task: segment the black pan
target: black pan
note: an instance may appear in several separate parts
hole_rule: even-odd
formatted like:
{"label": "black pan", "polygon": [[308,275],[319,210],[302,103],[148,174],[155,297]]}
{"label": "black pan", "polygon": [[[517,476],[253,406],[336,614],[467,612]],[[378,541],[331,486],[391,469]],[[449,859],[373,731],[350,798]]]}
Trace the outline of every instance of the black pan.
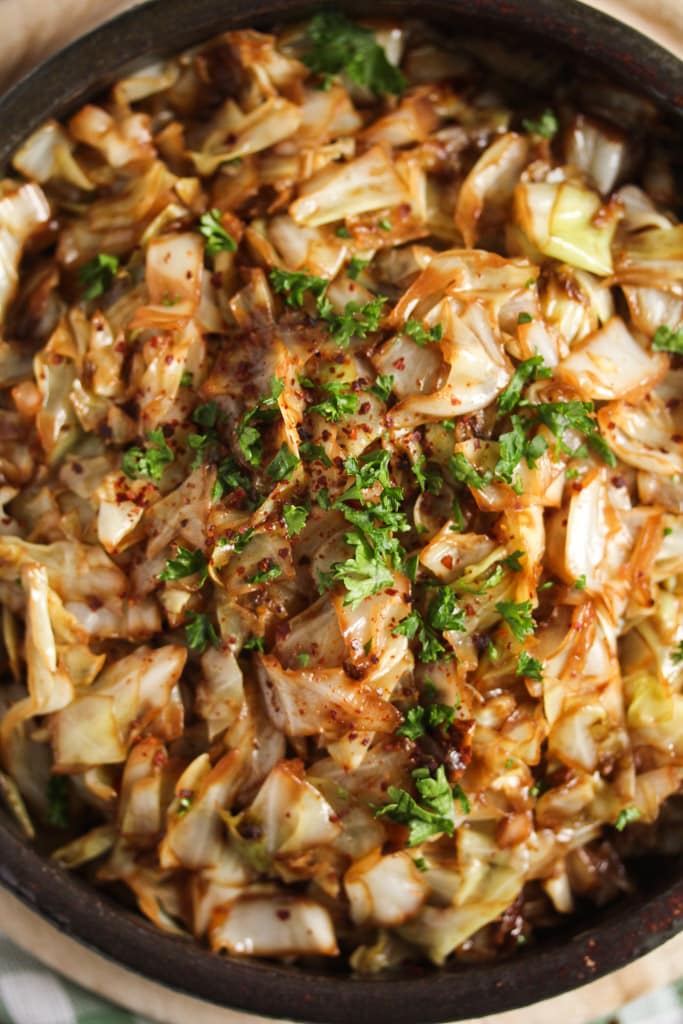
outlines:
{"label": "black pan", "polygon": [[[191,942],[163,934],[146,921],[43,858],[22,840],[7,817],[0,812],[0,881],[19,898],[68,935],[109,958],[157,982],[210,1002],[273,1017],[335,1024],[425,1024],[493,1014],[558,995],[631,962],[672,937],[683,926],[683,857],[660,857],[641,864],[638,891],[585,920],[576,920],[507,960],[435,970],[414,968],[408,975],[386,979],[358,979],[343,973],[317,973],[303,968],[219,957]],[[66,114],[128,69],[158,55],[172,53],[230,27],[264,27],[330,5],[271,0],[153,0],[87,35],[29,75],[0,101],[0,163],[4,165],[21,140],[47,117]],[[578,68],[590,60],[658,101],[678,122],[679,137],[683,139],[683,63],[635,31],[573,0],[377,0],[370,9],[357,0],[334,5],[356,15],[418,16],[441,25],[450,34],[473,31],[508,41],[516,35],[553,51],[561,46]]]}

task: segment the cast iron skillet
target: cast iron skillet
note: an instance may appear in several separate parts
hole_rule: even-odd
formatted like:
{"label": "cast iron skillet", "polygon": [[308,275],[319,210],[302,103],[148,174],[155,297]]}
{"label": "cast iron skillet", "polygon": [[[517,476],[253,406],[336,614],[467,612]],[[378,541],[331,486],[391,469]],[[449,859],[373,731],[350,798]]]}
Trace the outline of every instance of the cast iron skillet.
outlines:
{"label": "cast iron skillet", "polygon": [[[309,969],[219,957],[190,942],[163,934],[141,918],[46,860],[19,838],[9,819],[0,812],[0,880],[18,897],[67,934],[109,958],[162,984],[214,1003],[274,1017],[332,1024],[425,1024],[493,1014],[557,995],[624,965],[656,947],[683,927],[683,857],[655,859],[641,865],[638,891],[587,920],[575,921],[508,960],[436,970],[415,968],[401,978],[357,979],[342,973],[317,973]],[[330,5],[282,0],[154,0],[93,31],[37,69],[0,100],[0,164],[4,164],[25,135],[47,117],[66,114],[128,69],[160,54],[170,54],[230,27],[263,27]],[[683,120],[683,62],[625,26],[572,0],[374,0],[371,15],[416,16],[441,24],[450,35],[472,30],[509,40],[515,33],[549,48],[563,47],[577,66],[589,59],[654,98],[676,118]],[[351,14],[371,13],[359,0],[345,0],[340,6]]]}

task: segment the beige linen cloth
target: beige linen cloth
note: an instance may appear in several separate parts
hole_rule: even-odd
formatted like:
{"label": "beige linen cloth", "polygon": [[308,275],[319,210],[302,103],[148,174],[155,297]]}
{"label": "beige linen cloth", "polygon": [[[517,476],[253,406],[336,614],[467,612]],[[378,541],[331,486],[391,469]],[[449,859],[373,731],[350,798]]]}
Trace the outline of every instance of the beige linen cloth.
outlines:
{"label": "beige linen cloth", "polygon": [[[265,1020],[210,1006],[160,987],[101,958],[62,935],[0,888],[0,918],[4,930],[15,942],[47,964],[100,995],[167,1024],[269,1024]],[[107,18],[136,5],[142,0],[0,0],[0,93],[34,65]],[[609,1012],[648,990],[660,987],[680,975],[683,962],[683,933],[660,949],[625,969],[557,999],[492,1018],[462,1024],[546,1024],[554,1019],[566,1024],[579,1024],[600,1014]],[[590,0],[590,4],[632,25],[683,58],[683,0]],[[533,9],[535,0],[526,0]]]}

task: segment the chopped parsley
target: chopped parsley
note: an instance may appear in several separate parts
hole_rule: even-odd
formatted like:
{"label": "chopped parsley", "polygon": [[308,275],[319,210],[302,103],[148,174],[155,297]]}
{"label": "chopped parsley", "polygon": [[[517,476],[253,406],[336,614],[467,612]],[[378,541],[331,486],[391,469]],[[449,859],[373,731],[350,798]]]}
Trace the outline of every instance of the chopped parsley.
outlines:
{"label": "chopped parsley", "polygon": [[585,589],[587,584],[586,575],[582,574],[581,576],[574,580],[573,585],[574,589],[581,590]]}
{"label": "chopped parsley", "polygon": [[215,629],[207,614],[188,611],[186,615],[185,633],[188,646],[199,653],[203,653],[208,645],[218,648],[221,642]]}
{"label": "chopped parsley", "polygon": [[460,784],[456,782],[452,788],[453,795],[460,803],[462,812],[467,815],[471,813],[471,804],[469,799],[462,788]]}
{"label": "chopped parsley", "polygon": [[636,806],[629,806],[620,811],[615,824],[615,828],[619,831],[623,831],[628,825],[637,821],[643,816],[641,812]]}
{"label": "chopped parsley", "polygon": [[240,533],[235,534],[232,540],[233,549],[236,553],[240,553],[244,551],[252,539],[255,532],[253,528],[248,528]]}
{"label": "chopped parsley", "polygon": [[240,488],[249,493],[251,483],[250,478],[232,457],[228,457],[219,463],[216,470],[216,480],[212,492],[212,500],[220,500],[225,494],[232,493]]}
{"label": "chopped parsley", "polygon": [[68,827],[70,819],[69,783],[68,778],[62,775],[52,775],[49,779],[47,785],[47,808],[46,817],[48,824],[63,829]]}
{"label": "chopped parsley", "polygon": [[267,566],[246,579],[248,583],[257,584],[267,583],[280,577],[283,571],[281,566],[277,563],[273,563],[270,559],[266,559]]}
{"label": "chopped parsley", "polygon": [[438,324],[428,329],[420,322],[416,319],[410,318],[405,323],[402,329],[403,333],[408,335],[417,345],[424,347],[429,343],[438,342],[442,339],[443,333],[443,324]]}
{"label": "chopped parsley", "polygon": [[498,399],[498,408],[501,415],[510,412],[519,404],[523,388],[527,383],[552,376],[552,370],[544,365],[542,357],[538,355],[523,361],[517,366],[509,383]]}
{"label": "chopped parsley", "polygon": [[519,493],[522,487],[521,482],[516,478],[519,465],[523,458],[532,469],[547,449],[547,442],[540,434],[528,439],[525,430],[525,425],[519,416],[513,414],[511,418],[512,424],[511,430],[499,435],[499,456],[494,469],[495,476],[512,486],[515,491]]}
{"label": "chopped parsley", "polygon": [[302,59],[311,71],[323,77],[323,88],[329,88],[334,77],[343,72],[354,82],[367,88],[377,96],[385,94],[400,94],[405,87],[406,81],[400,70],[390,63],[383,48],[376,42],[374,34],[368,29],[348,20],[343,14],[332,11],[325,11],[314,16],[310,21],[307,32],[310,48]]}
{"label": "chopped parsley", "polygon": [[520,564],[520,559],[526,556],[522,550],[516,550],[509,555],[501,559],[501,564],[505,566],[515,573],[521,572],[522,568]]}
{"label": "chopped parsley", "polygon": [[671,659],[674,664],[679,664],[683,663],[683,641],[680,641],[674,650],[671,655]]}
{"label": "chopped parsley", "polygon": [[353,337],[365,338],[368,334],[377,330],[382,316],[383,306],[387,299],[383,296],[378,296],[362,305],[356,302],[347,302],[343,313],[334,313],[329,303],[318,310],[327,322],[328,328],[332,337],[340,347],[347,347]]}
{"label": "chopped parsley", "polygon": [[421,454],[411,468],[416,479],[421,492],[427,491],[435,495],[439,494],[443,485],[443,478],[437,467],[428,465],[424,454]]}
{"label": "chopped parsley", "polygon": [[120,265],[118,257],[112,254],[102,253],[83,264],[78,270],[78,279],[83,288],[82,299],[90,300],[101,296],[110,285]]}
{"label": "chopped parsley", "polygon": [[475,489],[481,489],[487,486],[491,481],[491,473],[487,469],[484,473],[480,473],[477,469],[466,457],[462,452],[457,452],[449,457],[449,467],[453,476],[458,483],[462,483]]}
{"label": "chopped parsley", "polygon": [[355,607],[366,598],[385,589],[393,584],[393,574],[384,562],[379,558],[371,543],[360,532],[356,531],[345,535],[346,542],[355,549],[353,556],[344,561],[333,565],[331,575],[332,580],[342,582],[347,592],[343,604]]}
{"label": "chopped parsley", "polygon": [[178,546],[175,557],[166,561],[165,567],[159,575],[159,579],[165,581],[173,581],[200,573],[200,586],[206,581],[208,574],[208,562],[203,552],[199,548],[193,551],[182,546]]}
{"label": "chopped parsley", "polygon": [[446,776],[444,766],[440,765],[433,777],[427,768],[416,768],[412,774],[420,802],[413,798],[407,791],[391,786],[387,789],[390,802],[374,811],[375,817],[387,817],[394,822],[408,826],[409,832],[408,847],[419,845],[431,837],[444,833],[452,837],[455,827],[453,792]]}
{"label": "chopped parsley", "polygon": [[199,222],[199,232],[206,240],[206,254],[213,255],[220,252],[235,252],[237,248],[237,243],[222,225],[221,220],[221,211],[214,208],[201,215]]}
{"label": "chopped parsley", "polygon": [[288,478],[292,473],[300,461],[299,457],[292,452],[287,444],[283,443],[277,453],[265,468],[265,475],[275,482]]}
{"label": "chopped parsley", "polygon": [[347,268],[347,275],[353,280],[357,280],[360,273],[364,269],[372,262],[371,259],[364,260],[354,256],[351,259]]}
{"label": "chopped parsley", "polygon": [[325,279],[317,276],[311,275],[304,271],[287,271],[277,268],[270,271],[269,278],[271,284],[277,293],[282,294],[287,305],[293,308],[302,308],[306,292],[310,292],[318,302],[324,297],[329,282]]}
{"label": "chopped parsley", "polygon": [[374,383],[368,390],[379,398],[382,402],[387,403],[393,389],[394,379],[393,375],[380,375],[376,378]]}
{"label": "chopped parsley", "polygon": [[[318,385],[319,389],[327,394],[325,399],[308,407],[308,413],[316,412],[329,422],[338,422],[345,417],[357,412],[359,405],[358,395],[350,389],[349,385],[341,381],[331,381],[326,384]],[[306,378],[303,382],[305,387],[315,387],[316,385]]]}
{"label": "chopped parsley", "polygon": [[535,623],[532,616],[532,602],[528,601],[517,603],[505,600],[496,603],[495,608],[507,625],[516,640],[521,642],[535,630]]}
{"label": "chopped parsley", "polygon": [[300,444],[299,449],[300,458],[306,463],[315,461],[319,461],[328,468],[331,467],[332,463],[322,445],[317,445],[308,441]]}
{"label": "chopped parsley", "polygon": [[573,430],[583,435],[587,443],[609,467],[615,468],[617,462],[616,457],[600,434],[597,423],[591,414],[594,410],[593,403],[575,400],[567,402],[544,403],[531,407],[536,417],[549,428],[557,439],[560,450],[570,455],[575,453],[565,443],[563,437],[566,430]]}
{"label": "chopped parsley", "polygon": [[257,636],[253,635],[244,641],[242,649],[244,651],[254,651],[263,652],[265,648],[265,636]]}
{"label": "chopped parsley", "polygon": [[516,675],[523,676],[538,681],[542,681],[543,677],[542,671],[543,667],[542,662],[530,655],[525,651],[521,651],[516,666]]}
{"label": "chopped parsley", "polygon": [[437,729],[440,725],[450,726],[454,720],[455,708],[451,706],[437,703],[426,707],[418,705],[407,710],[402,724],[396,731],[396,735],[406,737],[412,740],[417,739],[426,734],[430,729]]}
{"label": "chopped parsley", "polygon": [[236,430],[237,443],[246,462],[250,465],[255,467],[260,466],[263,455],[263,444],[260,432],[256,426],[272,422],[279,414],[278,400],[284,389],[284,381],[273,376],[270,380],[270,390],[268,394],[261,396],[255,405],[244,413],[238,423]]}
{"label": "chopped parsley", "polygon": [[536,119],[523,119],[522,124],[525,132],[532,134],[538,135],[546,139],[552,139],[559,129],[559,122],[552,110],[547,109]]}
{"label": "chopped parsley", "polygon": [[158,483],[163,477],[166,467],[174,461],[174,453],[167,443],[162,428],[147,433],[148,444],[144,449],[137,446],[127,449],[123,456],[121,466],[123,473],[131,479],[145,478]]}
{"label": "chopped parsley", "polygon": [[193,387],[193,374],[188,371],[184,371],[181,376],[180,385],[182,387]]}
{"label": "chopped parsley", "polygon": [[533,316],[527,312],[523,312],[518,313],[517,324],[522,325],[527,324],[533,322]]}
{"label": "chopped parsley", "polygon": [[291,537],[297,535],[304,529],[307,519],[309,513],[307,507],[290,504],[285,504],[283,508],[283,515],[288,535]]}
{"label": "chopped parsley", "polygon": [[652,349],[656,351],[666,351],[679,354],[683,354],[683,326],[674,331],[666,325],[660,325],[656,330],[652,340]]}

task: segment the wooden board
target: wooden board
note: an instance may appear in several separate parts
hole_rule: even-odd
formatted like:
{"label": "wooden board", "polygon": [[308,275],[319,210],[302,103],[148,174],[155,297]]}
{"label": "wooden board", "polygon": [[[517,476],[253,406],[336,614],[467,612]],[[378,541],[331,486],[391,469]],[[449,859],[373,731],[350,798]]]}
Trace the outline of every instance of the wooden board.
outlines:
{"label": "wooden board", "polygon": [[[165,1024],[265,1024],[265,1019],[219,1008],[170,991],[100,957],[53,928],[0,887],[0,919],[4,931],[22,948],[80,985],[131,1010]],[[7,5],[3,12],[3,34],[0,46],[0,89],[66,43],[121,10],[135,6],[136,0],[24,0]],[[654,988],[663,986],[678,977],[683,969],[683,933],[659,949],[626,968],[575,991],[534,1006],[496,1016],[495,1024],[546,1024],[555,1019],[565,1024],[586,1024],[590,1019],[616,1011],[620,1006]],[[634,26],[683,58],[683,0],[590,0],[592,5]],[[494,1024],[491,1016],[463,1024]]]}

